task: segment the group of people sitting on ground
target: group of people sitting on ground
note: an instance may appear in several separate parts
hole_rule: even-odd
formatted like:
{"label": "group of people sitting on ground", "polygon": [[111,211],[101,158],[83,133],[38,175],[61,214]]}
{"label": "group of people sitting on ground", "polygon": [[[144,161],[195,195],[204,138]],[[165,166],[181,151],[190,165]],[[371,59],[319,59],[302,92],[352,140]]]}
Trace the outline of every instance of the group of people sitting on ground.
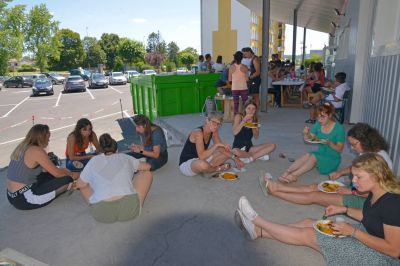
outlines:
{"label": "group of people sitting on ground", "polygon": [[[73,132],[68,135],[66,153],[66,168],[58,166],[51,161],[46,151],[50,138],[50,130],[47,125],[37,124],[30,129],[25,138],[15,149],[11,155],[7,175],[7,196],[10,203],[17,209],[26,210],[36,209],[47,205],[64,192],[71,189],[78,189],[90,205],[91,213],[96,220],[106,223],[129,220],[138,216],[152,182],[152,171],[158,169],[167,163],[168,159],[167,145],[163,130],[158,126],[154,124],[144,115],[136,115],[134,119],[137,134],[144,140],[143,144],[131,144],[130,150],[119,153],[117,143],[108,133],[102,134],[99,139],[93,129],[92,123],[84,117],[78,121]],[[85,153],[89,146],[94,147],[91,152]]]}

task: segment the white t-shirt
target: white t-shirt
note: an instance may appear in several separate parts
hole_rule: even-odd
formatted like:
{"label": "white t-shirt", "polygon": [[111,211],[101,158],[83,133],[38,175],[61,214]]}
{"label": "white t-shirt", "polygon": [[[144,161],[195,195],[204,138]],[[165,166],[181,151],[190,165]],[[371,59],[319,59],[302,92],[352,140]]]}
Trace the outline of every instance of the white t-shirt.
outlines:
{"label": "white t-shirt", "polygon": [[[346,84],[348,83],[342,83],[335,88],[335,97],[341,100],[342,100],[344,95],[346,91],[350,90],[350,87]],[[335,102],[335,99],[332,94],[330,94],[325,98],[327,101],[331,101],[335,108],[341,108],[342,106],[342,101]]]}
{"label": "white t-shirt", "polygon": [[385,150],[381,150],[378,152],[376,153],[378,154],[383,157],[383,158],[387,163],[390,169],[393,170],[393,164],[391,159],[388,154]]}
{"label": "white t-shirt", "polygon": [[92,195],[89,199],[89,203],[93,204],[117,196],[123,196],[133,194],[137,194],[132,184],[132,179],[138,168],[139,162],[140,161],[126,154],[118,153],[117,154],[107,155],[101,154],[94,157],[90,160],[81,173],[80,178],[85,182],[89,184],[93,191]]}
{"label": "white t-shirt", "polygon": [[224,64],[216,63],[212,65],[212,69],[216,72],[223,72],[224,68],[225,70],[225,66]]}

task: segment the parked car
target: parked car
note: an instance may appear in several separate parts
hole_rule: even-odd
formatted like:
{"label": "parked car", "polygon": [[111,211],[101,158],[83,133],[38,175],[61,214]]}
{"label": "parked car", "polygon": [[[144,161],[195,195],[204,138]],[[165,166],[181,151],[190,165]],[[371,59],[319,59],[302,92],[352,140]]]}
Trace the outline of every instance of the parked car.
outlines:
{"label": "parked car", "polygon": [[109,82],[111,85],[116,84],[121,84],[125,85],[127,83],[127,79],[126,78],[123,74],[122,72],[111,72],[109,78]]}
{"label": "parked car", "polygon": [[137,78],[141,75],[140,74],[138,71],[132,70],[127,71],[125,73],[125,77],[126,77],[128,82],[130,82],[130,78],[133,77],[133,78]]}
{"label": "parked car", "polygon": [[85,82],[83,78],[79,75],[72,75],[74,76],[69,76],[66,80],[64,86],[64,93],[75,91],[82,91],[82,92],[86,91]]}
{"label": "parked car", "polygon": [[157,73],[153,70],[143,70],[143,74],[146,75],[156,75]]}
{"label": "parked car", "polygon": [[86,81],[89,80],[90,74],[91,72],[87,70],[79,69],[74,69],[70,70],[70,75],[73,76],[79,75],[80,76]]}
{"label": "parked car", "polygon": [[181,67],[179,68],[178,68],[176,72],[178,73],[176,74],[181,74],[189,72],[188,71],[186,67]]}
{"label": "parked car", "polygon": [[192,67],[191,65],[191,72],[194,73],[198,73],[199,67],[197,65],[193,65]]}
{"label": "parked car", "polygon": [[55,73],[41,73],[43,74],[51,81],[53,85],[62,84],[64,84],[65,80],[65,77],[59,74]]}
{"label": "parked car", "polygon": [[52,95],[54,94],[53,85],[51,81],[49,79],[45,78],[46,79],[36,79],[34,83],[32,88],[32,92],[34,96],[43,95]]}
{"label": "parked car", "polygon": [[27,77],[19,76],[14,76],[4,82],[4,87],[8,88],[11,87],[21,87],[19,88],[26,87],[32,87],[33,85],[33,84],[32,80]]}
{"label": "parked car", "polygon": [[46,75],[42,74],[33,74],[31,77],[34,83],[37,79],[45,79],[47,78]]}
{"label": "parked car", "polygon": [[94,88],[99,87],[108,88],[109,81],[108,80],[103,74],[99,73],[92,73],[89,79],[89,88]]}

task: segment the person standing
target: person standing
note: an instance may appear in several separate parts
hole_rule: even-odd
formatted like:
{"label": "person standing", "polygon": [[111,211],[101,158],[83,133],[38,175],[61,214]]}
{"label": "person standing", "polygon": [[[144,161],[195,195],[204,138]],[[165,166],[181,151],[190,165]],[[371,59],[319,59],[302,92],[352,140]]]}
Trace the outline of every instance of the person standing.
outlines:
{"label": "person standing", "polygon": [[249,47],[246,47],[242,49],[243,54],[245,58],[249,58],[251,59],[250,66],[250,74],[248,80],[248,87],[249,93],[253,98],[258,108],[259,104],[259,91],[261,83],[261,76],[260,78],[261,70],[261,66],[259,58],[254,54],[253,50]]}
{"label": "person standing", "polygon": [[245,65],[241,64],[243,58],[243,54],[241,51],[237,51],[234,55],[234,61],[229,70],[229,81],[231,84],[232,93],[234,105],[234,113],[237,114],[239,110],[239,96],[241,96],[243,103],[247,101],[248,97],[247,80],[248,82],[248,69]]}

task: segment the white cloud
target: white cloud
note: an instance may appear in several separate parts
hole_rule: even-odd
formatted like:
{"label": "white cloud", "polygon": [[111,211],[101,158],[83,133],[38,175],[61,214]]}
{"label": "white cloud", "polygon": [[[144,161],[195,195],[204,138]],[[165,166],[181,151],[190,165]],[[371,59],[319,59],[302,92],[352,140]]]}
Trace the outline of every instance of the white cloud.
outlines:
{"label": "white cloud", "polygon": [[136,18],[129,20],[134,23],[141,24],[145,23],[149,20],[142,18]]}
{"label": "white cloud", "polygon": [[183,25],[180,25],[176,28],[179,30],[183,30],[187,29],[187,26]]}

